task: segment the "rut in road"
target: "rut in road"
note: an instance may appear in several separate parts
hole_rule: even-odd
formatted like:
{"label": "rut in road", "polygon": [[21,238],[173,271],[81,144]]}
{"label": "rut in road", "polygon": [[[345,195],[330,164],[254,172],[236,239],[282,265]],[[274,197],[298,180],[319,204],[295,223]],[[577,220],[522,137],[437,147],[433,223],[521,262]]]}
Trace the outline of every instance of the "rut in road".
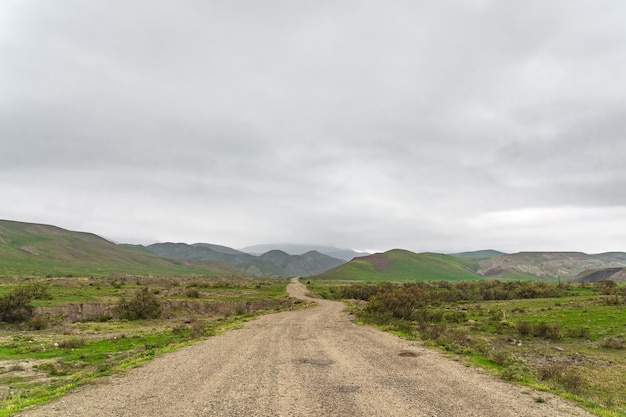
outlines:
{"label": "rut in road", "polygon": [[[393,417],[422,416],[492,416],[496,417],[519,416],[529,417],[592,416],[559,397],[511,385],[444,357],[436,351],[366,326],[353,323],[341,303],[317,299],[316,308],[266,315],[246,324],[242,329],[226,333],[159,357],[144,366],[95,384],[86,385],[49,404],[20,413],[22,417],[87,416],[101,417],[170,416],[369,416]],[[288,288],[290,295],[306,299],[306,288],[294,278]],[[543,404],[534,400],[540,395],[546,400]]]}

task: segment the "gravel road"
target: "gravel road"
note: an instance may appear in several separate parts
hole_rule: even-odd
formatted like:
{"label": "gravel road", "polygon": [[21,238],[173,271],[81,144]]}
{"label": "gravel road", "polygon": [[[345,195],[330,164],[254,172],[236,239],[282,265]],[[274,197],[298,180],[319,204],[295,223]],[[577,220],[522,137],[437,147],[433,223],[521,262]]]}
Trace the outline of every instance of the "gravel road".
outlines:
{"label": "gravel road", "polygon": [[[592,415],[555,396],[511,385],[444,357],[436,351],[366,326],[353,323],[341,303],[316,299],[318,306],[311,309],[267,315],[246,324],[243,329],[231,331],[157,358],[140,368],[81,387],[54,402],[20,413],[21,417],[88,416],[100,417],[171,416],[363,416],[400,417],[415,416],[462,416],[527,417],[590,416]],[[294,279],[287,289],[292,296],[305,298],[306,288]],[[542,403],[534,401],[539,395],[546,400]]]}

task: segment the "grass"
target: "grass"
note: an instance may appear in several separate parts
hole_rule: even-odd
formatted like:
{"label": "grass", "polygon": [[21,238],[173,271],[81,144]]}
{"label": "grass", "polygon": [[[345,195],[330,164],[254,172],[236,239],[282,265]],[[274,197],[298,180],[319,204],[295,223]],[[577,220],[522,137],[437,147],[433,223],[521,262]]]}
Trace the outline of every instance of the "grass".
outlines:
{"label": "grass", "polygon": [[[349,309],[358,315],[360,322],[374,325],[409,339],[421,339],[425,344],[437,347],[471,364],[484,368],[506,380],[557,394],[575,401],[599,416],[626,416],[626,299],[626,286],[618,287],[613,295],[602,294],[599,286],[587,285],[564,286],[558,295],[548,298],[492,300],[467,300],[445,301],[436,296],[445,291],[455,292],[452,283],[447,291],[437,285],[425,286],[424,302],[409,313],[409,317],[403,318],[386,311],[373,310],[373,306],[381,307],[380,300],[358,287],[354,294],[377,300],[375,304],[359,300],[346,300]],[[341,298],[354,283],[311,281],[310,290],[328,298]]]}
{"label": "grass", "polygon": [[[7,417],[30,405],[40,404],[63,395],[70,390],[100,377],[122,372],[129,367],[134,367],[159,355],[230,329],[236,328],[257,315],[303,305],[288,298],[285,291],[288,280],[258,280],[245,278],[185,277],[153,278],[124,276],[109,280],[95,278],[73,279],[64,278],[35,280],[49,285],[52,300],[33,300],[45,311],[68,311],[73,304],[80,302],[85,306],[91,304],[113,304],[123,296],[129,296],[146,284],[158,298],[164,310],[163,318],[151,320],[119,320],[114,317],[81,317],[68,313],[49,318],[49,325],[41,330],[32,330],[26,322],[12,325],[1,323],[0,350],[0,417]],[[24,284],[23,280],[13,280],[0,286],[0,295],[7,293],[16,286]],[[199,297],[188,298],[185,293],[189,288],[198,289]]]}

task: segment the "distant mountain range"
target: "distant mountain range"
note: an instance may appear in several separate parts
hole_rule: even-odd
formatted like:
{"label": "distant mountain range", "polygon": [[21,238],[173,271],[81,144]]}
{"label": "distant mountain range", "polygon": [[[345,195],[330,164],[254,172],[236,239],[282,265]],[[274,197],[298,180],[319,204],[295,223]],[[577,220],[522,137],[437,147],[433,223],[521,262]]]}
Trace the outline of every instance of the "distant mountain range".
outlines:
{"label": "distant mountain range", "polygon": [[[485,250],[452,254],[416,253],[400,249],[374,254],[366,254],[329,247],[313,247],[301,245],[261,245],[240,250],[214,244],[159,243],[147,246],[116,244],[91,233],[69,231],[55,226],[0,220],[0,276],[69,276],[104,276],[114,273],[145,275],[243,275],[268,277],[291,276],[315,276],[319,278],[349,280],[437,280],[511,279],[592,282],[603,280],[626,280],[626,252],[610,252],[591,255],[579,252],[524,252],[508,254],[494,250]],[[268,248],[273,248],[258,255],[246,253]],[[328,253],[332,253],[343,258],[332,257]]]}
{"label": "distant mountain range", "polygon": [[311,251],[316,251],[334,258],[349,261],[356,257],[366,256],[371,254],[366,252],[359,252],[349,249],[342,249],[330,246],[311,245],[291,244],[281,243],[283,244],[264,244],[246,247],[239,250],[250,254],[259,255],[274,250],[279,250],[292,255],[297,255],[304,254]]}
{"label": "distant mountain range", "polygon": [[144,248],[160,256],[173,259],[180,259],[196,261],[223,261],[237,268],[247,275],[258,276],[308,276],[317,274],[345,263],[344,259],[337,259],[314,250],[309,251],[300,255],[291,255],[283,251],[274,249],[257,256],[223,246],[203,243],[190,244],[180,243],[157,243]]}

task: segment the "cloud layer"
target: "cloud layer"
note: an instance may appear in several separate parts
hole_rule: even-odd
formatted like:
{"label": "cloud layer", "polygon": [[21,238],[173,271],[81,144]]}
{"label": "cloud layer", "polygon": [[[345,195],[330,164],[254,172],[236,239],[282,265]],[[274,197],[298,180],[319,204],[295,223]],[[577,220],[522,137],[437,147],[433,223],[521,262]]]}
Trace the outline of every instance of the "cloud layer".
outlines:
{"label": "cloud layer", "polygon": [[626,250],[626,167],[626,82],[626,3],[581,1],[512,1],[379,2],[325,1],[301,3],[281,2],[156,1],[108,2],[11,0],[0,6],[0,195],[4,196],[0,217],[91,231],[125,242],[204,241],[239,247],[258,243],[286,241],[380,250],[401,247],[413,250],[454,251],[492,247],[502,250]]}

